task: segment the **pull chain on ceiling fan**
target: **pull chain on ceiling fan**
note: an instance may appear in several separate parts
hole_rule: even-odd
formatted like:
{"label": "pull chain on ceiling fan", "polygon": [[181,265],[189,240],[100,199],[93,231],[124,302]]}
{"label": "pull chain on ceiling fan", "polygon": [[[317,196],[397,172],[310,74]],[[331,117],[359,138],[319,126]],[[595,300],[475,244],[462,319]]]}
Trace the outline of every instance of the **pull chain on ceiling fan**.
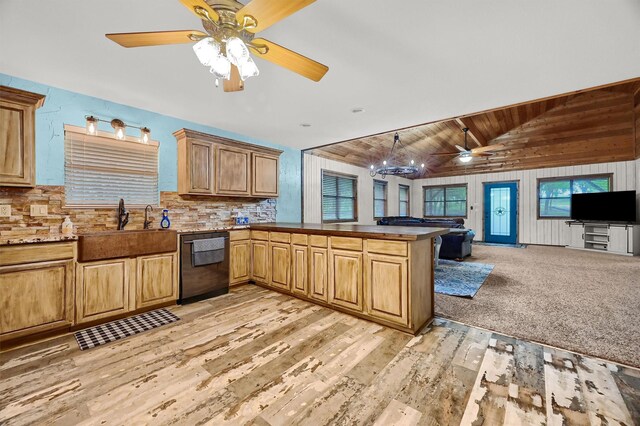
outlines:
{"label": "pull chain on ceiling fan", "polygon": [[201,20],[205,31],[190,30],[105,34],[108,38],[126,48],[189,43],[194,43],[194,51],[201,64],[207,66],[215,77],[217,87],[218,79],[222,79],[225,93],[244,90],[244,80],[259,75],[259,71],[250,54],[269,61],[317,82],[327,73],[329,67],[263,38],[255,38],[255,34],[266,29],[290,15],[314,2],[316,0],[253,0],[244,5],[235,0],[179,0],[185,6]]}

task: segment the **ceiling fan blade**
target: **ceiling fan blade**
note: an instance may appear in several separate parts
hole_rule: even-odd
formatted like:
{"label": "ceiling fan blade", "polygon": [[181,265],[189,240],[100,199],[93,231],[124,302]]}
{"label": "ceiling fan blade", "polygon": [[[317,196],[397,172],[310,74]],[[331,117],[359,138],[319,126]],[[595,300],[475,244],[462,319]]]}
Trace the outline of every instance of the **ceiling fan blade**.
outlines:
{"label": "ceiling fan blade", "polygon": [[458,153],[430,153],[425,155],[428,157],[439,156],[456,156],[460,154]]}
{"label": "ceiling fan blade", "polygon": [[471,157],[490,157],[496,154],[494,153],[490,153],[487,152],[483,153],[471,153]]}
{"label": "ceiling fan blade", "polygon": [[[329,68],[322,64],[312,60],[300,54],[285,48],[277,44],[264,39],[253,39],[251,49],[255,55],[299,74],[305,77],[317,82],[325,75]],[[264,46],[267,49],[260,49]]]}
{"label": "ceiling fan blade", "polygon": [[241,79],[238,69],[235,65],[231,65],[231,73],[229,81],[228,79],[223,80],[223,88],[225,92],[233,92],[242,91],[244,88],[244,83]]}
{"label": "ceiling fan blade", "polygon": [[468,150],[461,146],[456,144],[455,147],[457,149],[461,152],[467,152]]}
{"label": "ceiling fan blade", "polygon": [[262,31],[274,24],[303,8],[314,2],[316,0],[253,0],[239,10],[236,14],[236,18],[239,24],[243,25],[246,16],[255,21],[255,27],[249,28],[245,30],[255,33]]}
{"label": "ceiling fan blade", "polygon": [[480,153],[489,151],[498,150],[503,148],[507,145],[503,144],[495,144],[493,145],[489,145],[472,149],[471,152],[474,153]]}
{"label": "ceiling fan blade", "polygon": [[206,15],[204,16],[199,12],[199,8],[206,12],[213,21],[218,21],[219,17],[216,11],[203,0],[179,0],[183,5],[198,17],[201,19],[206,19]]}
{"label": "ceiling fan blade", "polygon": [[[116,43],[126,48],[137,47],[190,43],[196,42],[198,37],[206,37],[207,35],[201,31],[191,30],[182,30],[178,31],[143,32],[127,33],[120,33],[106,34],[105,36]],[[197,38],[195,40],[191,37]]]}

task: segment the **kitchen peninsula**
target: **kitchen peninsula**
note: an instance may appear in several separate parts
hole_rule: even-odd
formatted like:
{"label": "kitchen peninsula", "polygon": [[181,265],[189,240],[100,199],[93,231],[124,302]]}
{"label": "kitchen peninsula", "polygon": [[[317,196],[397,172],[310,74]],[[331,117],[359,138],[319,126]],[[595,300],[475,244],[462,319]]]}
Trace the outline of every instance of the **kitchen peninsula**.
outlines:
{"label": "kitchen peninsula", "polygon": [[232,285],[252,281],[259,285],[410,333],[416,333],[432,320],[434,315],[434,237],[448,233],[449,229],[437,228],[319,224],[274,223],[251,225],[250,229],[232,231],[230,235],[231,245],[230,281]]}

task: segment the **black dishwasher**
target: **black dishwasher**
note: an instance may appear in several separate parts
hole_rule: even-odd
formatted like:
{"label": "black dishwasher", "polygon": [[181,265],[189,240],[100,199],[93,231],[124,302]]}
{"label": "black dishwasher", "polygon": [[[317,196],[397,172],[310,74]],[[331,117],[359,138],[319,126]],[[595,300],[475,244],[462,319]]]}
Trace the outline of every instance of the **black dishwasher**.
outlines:
{"label": "black dishwasher", "polygon": [[184,233],[180,235],[180,290],[179,303],[184,304],[228,293],[229,283],[229,232],[218,232],[204,231],[202,232]]}

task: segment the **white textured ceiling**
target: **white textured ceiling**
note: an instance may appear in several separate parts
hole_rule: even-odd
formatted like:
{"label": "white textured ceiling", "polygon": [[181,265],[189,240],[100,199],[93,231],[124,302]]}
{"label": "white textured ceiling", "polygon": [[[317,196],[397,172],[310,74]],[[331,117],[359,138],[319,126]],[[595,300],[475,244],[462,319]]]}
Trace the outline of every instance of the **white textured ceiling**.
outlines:
{"label": "white textured ceiling", "polygon": [[[105,33],[202,28],[200,21],[176,0],[0,0],[0,72],[7,74],[216,127],[268,141],[300,148],[315,146],[640,76],[640,0],[411,0],[402,2],[373,0],[319,0],[259,35],[299,52],[331,67],[320,84],[258,59],[261,75],[248,81],[244,93],[227,93],[214,89],[213,77],[199,64],[189,45],[125,49],[104,38]],[[367,112],[352,114],[353,107],[364,107]],[[299,123],[312,123],[310,128],[302,128]]]}

